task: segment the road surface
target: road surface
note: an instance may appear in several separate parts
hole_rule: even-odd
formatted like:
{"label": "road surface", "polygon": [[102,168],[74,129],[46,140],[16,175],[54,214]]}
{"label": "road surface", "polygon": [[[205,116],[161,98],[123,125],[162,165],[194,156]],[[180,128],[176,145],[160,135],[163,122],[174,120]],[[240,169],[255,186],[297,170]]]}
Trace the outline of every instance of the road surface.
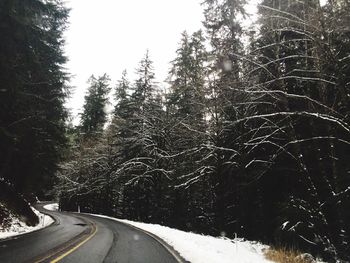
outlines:
{"label": "road surface", "polygon": [[[128,262],[133,263],[174,263],[183,262],[178,256],[155,239],[144,232],[123,223],[108,219],[83,214],[49,211],[45,210],[45,212],[55,218],[56,222],[47,228],[3,241],[0,241],[0,263],[40,262],[85,263],[96,263],[101,262],[112,263],[124,263]],[[38,207],[39,210],[43,211],[43,207]]]}

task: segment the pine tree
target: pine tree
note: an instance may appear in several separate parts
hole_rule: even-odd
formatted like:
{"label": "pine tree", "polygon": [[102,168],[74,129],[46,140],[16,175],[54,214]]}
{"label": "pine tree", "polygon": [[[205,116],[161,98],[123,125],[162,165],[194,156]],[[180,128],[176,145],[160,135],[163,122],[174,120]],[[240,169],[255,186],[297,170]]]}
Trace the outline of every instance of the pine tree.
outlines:
{"label": "pine tree", "polygon": [[83,107],[83,112],[81,115],[81,130],[84,134],[89,135],[96,135],[97,133],[101,133],[107,120],[106,108],[108,101],[108,95],[111,89],[109,85],[110,80],[108,75],[106,74],[96,78],[92,75],[88,80],[89,86],[87,94],[85,97],[85,103]]}
{"label": "pine tree", "polygon": [[128,93],[130,90],[130,84],[127,77],[127,73],[126,70],[124,70],[115,91],[115,99],[117,102],[114,109],[114,117],[119,118],[124,118],[128,115],[124,112],[128,105],[129,101],[129,97]]}
{"label": "pine tree", "polygon": [[54,176],[62,150],[65,146],[65,119],[67,115],[63,105],[69,89],[66,84],[67,76],[62,67],[66,60],[63,51],[64,40],[62,35],[65,28],[68,12],[60,1],[43,1],[39,0],[21,1],[12,1],[6,0],[0,2],[0,32],[1,36],[0,55],[0,128],[0,177],[5,178],[15,185],[19,192],[34,192],[41,195],[52,186]]}
{"label": "pine tree", "polygon": [[128,117],[122,126],[124,132],[119,134],[119,140],[125,141],[119,150],[126,154],[121,155],[123,160],[119,168],[114,175],[121,178],[121,182],[124,182],[121,204],[123,208],[123,215],[136,220],[153,221],[157,213],[156,209],[158,205],[156,198],[156,188],[161,182],[160,178],[163,173],[159,166],[158,159],[162,131],[161,126],[163,112],[160,97],[157,95],[152,62],[147,51],[145,56],[141,61],[137,70],[137,78],[135,82],[131,96],[121,109],[118,102],[118,112],[122,111],[127,112]]}
{"label": "pine tree", "polygon": [[172,161],[175,178],[173,180],[174,184],[181,193],[176,196],[174,205],[176,209],[173,216],[174,224],[182,228],[186,226],[195,225],[199,228],[208,223],[207,211],[203,208],[209,203],[207,197],[208,189],[202,189],[206,187],[207,177],[207,163],[202,160],[205,149],[203,146],[206,142],[207,138],[206,129],[207,131],[205,116],[206,116],[205,79],[205,63],[207,60],[207,54],[204,44],[204,38],[201,31],[197,31],[191,37],[184,32],[178,49],[176,58],[173,60],[169,78],[170,88],[170,92],[168,95],[167,110],[171,123],[171,129],[169,132],[169,140],[172,144],[168,153],[175,155]]}
{"label": "pine tree", "polygon": [[127,77],[127,72],[123,70],[122,76],[117,85],[115,89],[115,99],[116,103],[114,109],[111,124],[109,128],[114,138],[114,145],[116,158],[116,162],[119,164],[125,162],[128,158],[129,153],[128,148],[128,142],[127,138],[131,136],[132,130],[129,129],[130,120],[132,119],[134,110],[131,103],[129,94],[127,94],[131,92],[131,86]]}
{"label": "pine tree", "polygon": [[204,2],[205,9],[204,11],[205,19],[204,23],[211,46],[208,83],[209,108],[211,141],[210,146],[210,161],[212,165],[211,183],[214,187],[214,199],[213,203],[214,211],[214,231],[218,233],[222,232],[247,234],[246,229],[252,229],[246,215],[247,211],[245,202],[246,196],[240,196],[238,185],[242,185],[250,180],[246,178],[244,167],[247,163],[245,155],[243,135],[249,128],[243,125],[234,123],[247,115],[249,104],[245,104],[248,100],[244,90],[243,72],[241,59],[244,55],[242,40],[242,28],[239,21],[239,17],[245,16],[244,5],[246,1],[224,0],[209,0]]}

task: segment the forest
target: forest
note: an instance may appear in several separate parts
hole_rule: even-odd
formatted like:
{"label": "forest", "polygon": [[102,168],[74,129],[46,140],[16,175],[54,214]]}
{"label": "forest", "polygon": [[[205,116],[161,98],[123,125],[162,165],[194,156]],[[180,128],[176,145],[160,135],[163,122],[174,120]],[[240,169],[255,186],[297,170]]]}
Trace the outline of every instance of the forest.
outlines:
{"label": "forest", "polygon": [[[7,183],[22,193],[42,194],[49,190],[58,197],[61,209],[102,214],[149,223],[155,223],[193,232],[230,237],[238,236],[276,246],[296,248],[322,257],[329,262],[350,262],[350,2],[346,0],[329,0],[321,4],[319,0],[262,0],[258,7],[257,21],[248,29],[242,25],[242,18],[247,17],[244,0],[206,0],[202,3],[204,15],[203,29],[191,34],[185,32],[181,35],[174,59],[170,63],[166,89],[155,81],[156,70],[152,63],[152,50],[148,51],[136,66],[137,78],[131,81],[125,70],[116,85],[112,85],[108,74],[90,77],[79,126],[74,126],[67,121],[68,114],[62,103],[69,94],[68,75],[62,67],[66,59],[62,52],[62,35],[69,10],[58,4],[43,4],[38,0],[33,1],[34,5],[23,11],[36,26],[23,23],[17,36],[25,39],[4,39],[1,43],[0,70],[0,135],[0,185]],[[53,14],[42,21],[29,12],[30,8]],[[106,112],[106,106],[114,100],[112,114]],[[2,6],[13,1],[1,1],[0,12],[7,9]],[[22,23],[17,18],[12,23]],[[23,56],[8,56],[12,53]]]}

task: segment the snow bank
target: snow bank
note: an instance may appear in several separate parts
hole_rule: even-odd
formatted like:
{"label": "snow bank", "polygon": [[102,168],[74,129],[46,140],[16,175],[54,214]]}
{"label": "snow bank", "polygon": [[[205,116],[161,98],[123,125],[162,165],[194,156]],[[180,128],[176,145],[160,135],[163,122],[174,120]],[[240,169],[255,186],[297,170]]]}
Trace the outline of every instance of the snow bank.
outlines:
{"label": "snow bank", "polygon": [[236,239],[232,240],[227,238],[208,236],[186,232],[159,225],[142,223],[118,219],[100,215],[94,215],[100,217],[107,218],[126,223],[147,231],[159,237],[175,249],[184,259],[193,263],[205,263],[209,262],[232,263],[232,262],[239,263],[271,263],[272,261],[267,260],[264,256],[264,250],[269,247],[256,242],[245,241],[241,239]]}
{"label": "snow bank", "polygon": [[5,230],[0,228],[0,239],[8,238],[9,237],[18,235],[34,231],[45,227],[52,224],[54,221],[50,216],[42,214],[34,208],[32,206],[31,208],[38,217],[39,218],[39,222],[36,226],[32,227],[26,225],[26,224],[16,217],[12,215],[10,215],[11,221],[10,226],[11,224],[10,228]]}
{"label": "snow bank", "polygon": [[59,206],[58,203],[54,203],[50,204],[43,206],[44,209],[51,211],[58,211]]}

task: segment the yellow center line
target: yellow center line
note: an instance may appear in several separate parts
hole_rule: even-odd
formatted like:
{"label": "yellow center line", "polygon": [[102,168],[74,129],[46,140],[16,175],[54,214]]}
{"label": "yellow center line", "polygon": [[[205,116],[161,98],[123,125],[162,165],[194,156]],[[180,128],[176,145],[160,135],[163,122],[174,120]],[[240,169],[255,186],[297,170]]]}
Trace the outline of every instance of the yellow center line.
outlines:
{"label": "yellow center line", "polygon": [[[96,234],[97,230],[97,225],[96,227],[93,223],[93,231],[91,231],[89,236],[85,239],[79,243],[71,249],[65,253],[55,259],[49,262],[51,263],[55,263],[62,259],[73,252],[88,241]],[[39,263],[44,261],[55,256],[56,255],[68,248],[71,245],[67,245],[69,246],[66,246],[62,249],[39,260],[33,263]]]}
{"label": "yellow center line", "polygon": [[94,230],[92,234],[84,240],[75,246],[74,247],[63,254],[55,259],[49,262],[51,263],[55,263],[59,261],[73,252],[81,246],[87,242],[96,234],[97,230],[97,226],[93,225],[94,226]]}

